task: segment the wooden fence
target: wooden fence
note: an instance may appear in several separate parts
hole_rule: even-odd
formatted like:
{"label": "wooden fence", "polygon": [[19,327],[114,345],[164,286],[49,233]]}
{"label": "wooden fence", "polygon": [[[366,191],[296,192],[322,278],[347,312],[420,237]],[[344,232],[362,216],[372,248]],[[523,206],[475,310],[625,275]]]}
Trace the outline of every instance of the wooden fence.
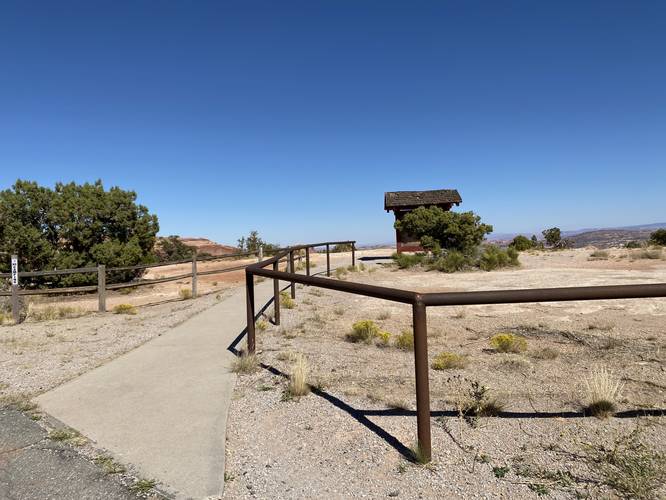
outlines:
{"label": "wooden fence", "polygon": [[[96,293],[98,300],[98,312],[106,312],[106,305],[107,291],[151,285],[191,278],[191,291],[193,299],[197,297],[198,277],[209,275],[226,273],[245,269],[250,263],[223,268],[201,271],[197,268],[198,263],[231,259],[255,257],[259,260],[263,260],[263,247],[256,252],[242,252],[217,256],[200,257],[195,250],[191,259],[173,261],[150,264],[144,264],[132,266],[108,267],[101,265],[71,269],[32,271],[19,271],[17,262],[19,257],[12,255],[12,273],[0,273],[0,279],[8,277],[11,281],[11,287],[9,291],[0,290],[0,297],[11,297],[13,318],[15,323],[19,323],[21,318],[19,296],[44,295],[58,295]],[[39,277],[69,275],[72,274],[97,274],[97,285],[92,285],[69,287],[37,288],[21,288],[21,279]],[[107,284],[107,277],[109,273],[116,272],[144,270],[173,265],[187,264],[191,262],[191,271],[172,276],[149,279],[139,279],[128,282]],[[282,262],[288,261],[284,258]]]}

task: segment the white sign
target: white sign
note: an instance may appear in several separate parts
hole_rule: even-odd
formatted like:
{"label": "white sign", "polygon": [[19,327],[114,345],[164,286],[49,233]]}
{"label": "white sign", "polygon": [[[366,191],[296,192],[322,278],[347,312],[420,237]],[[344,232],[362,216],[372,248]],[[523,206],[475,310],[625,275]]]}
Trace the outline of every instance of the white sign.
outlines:
{"label": "white sign", "polygon": [[17,286],[19,284],[18,265],[18,261],[16,257],[12,257],[11,262],[11,282],[13,286]]}

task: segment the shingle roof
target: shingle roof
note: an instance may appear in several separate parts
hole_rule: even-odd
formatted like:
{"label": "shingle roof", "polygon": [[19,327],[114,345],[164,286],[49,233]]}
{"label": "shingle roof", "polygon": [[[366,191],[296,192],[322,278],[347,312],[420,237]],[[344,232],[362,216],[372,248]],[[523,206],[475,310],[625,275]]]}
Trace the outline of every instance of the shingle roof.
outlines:
{"label": "shingle roof", "polygon": [[453,203],[458,204],[462,202],[462,198],[456,189],[443,189],[442,190],[420,191],[411,191],[385,192],[385,210],[389,210],[397,208],[402,208]]}

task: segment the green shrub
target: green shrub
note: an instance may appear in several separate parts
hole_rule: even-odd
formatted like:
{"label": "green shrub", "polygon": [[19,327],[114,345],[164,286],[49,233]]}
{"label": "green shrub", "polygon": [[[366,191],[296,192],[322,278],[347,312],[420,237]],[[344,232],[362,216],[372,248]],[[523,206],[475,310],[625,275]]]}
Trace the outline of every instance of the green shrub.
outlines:
{"label": "green shrub", "polygon": [[518,251],[523,251],[531,249],[534,247],[533,241],[522,235],[519,235],[514,238],[510,244],[510,246],[514,248]]}
{"label": "green shrub", "polygon": [[447,250],[457,250],[467,254],[480,245],[486,234],[492,233],[493,226],[481,223],[481,218],[472,212],[458,212],[446,211],[436,206],[425,207],[421,206],[405,215],[402,219],[395,222],[394,226],[397,230],[413,235],[419,239],[422,245],[434,252],[439,248]]}
{"label": "green shrub", "polygon": [[414,337],[413,332],[407,330],[403,330],[400,334],[396,336],[394,343],[395,347],[399,349],[405,350],[409,350],[414,351]]}
{"label": "green shrub", "polygon": [[518,265],[518,253],[514,248],[510,247],[505,250],[493,245],[487,245],[484,248],[479,260],[479,267],[485,271],[489,271],[505,267]]}
{"label": "green shrub", "polygon": [[552,247],[558,247],[561,243],[562,239],[561,235],[561,231],[558,227],[554,227],[549,229],[542,231],[542,233],[547,244]]}
{"label": "green shrub", "polygon": [[351,252],[353,246],[349,243],[343,243],[345,244],[340,244],[334,245],[332,249],[330,251],[334,253]]}
{"label": "green shrub", "polygon": [[510,333],[496,334],[490,340],[490,344],[497,352],[512,353],[519,353],[524,352],[527,348],[527,341],[523,338]]}
{"label": "green shrub", "polygon": [[414,267],[423,263],[427,256],[421,253],[412,254],[404,253],[394,253],[392,256],[393,260],[395,261],[399,268],[404,269]]}
{"label": "green shrub", "polygon": [[666,246],[666,229],[659,229],[651,233],[650,238],[650,243],[655,245]]}
{"label": "green shrub", "polygon": [[431,365],[432,369],[439,370],[453,369],[464,368],[467,364],[467,357],[450,352],[441,352],[435,356]]}
{"label": "green shrub", "polygon": [[374,337],[378,336],[380,333],[379,327],[371,320],[362,320],[352,324],[352,331],[346,335],[347,340],[354,343],[361,342],[371,343]]}
{"label": "green shrub", "polygon": [[292,299],[290,294],[286,291],[282,291],[280,294],[280,305],[285,308],[288,309],[292,309],[296,307],[296,302]]}
{"label": "green shrub", "polygon": [[431,267],[440,271],[448,273],[451,273],[463,270],[471,264],[470,258],[465,255],[461,252],[454,250],[452,250],[447,252],[433,263]]}
{"label": "green shrub", "polygon": [[116,314],[121,314],[136,315],[137,311],[136,307],[130,304],[118,304],[113,308],[113,312]]}
{"label": "green shrub", "polygon": [[630,249],[634,249],[643,247],[642,246],[642,244],[638,241],[633,240],[631,241],[630,241],[625,244],[625,248]]}
{"label": "green shrub", "polygon": [[377,333],[377,345],[380,346],[386,346],[389,344],[390,338],[390,333],[382,330]]}

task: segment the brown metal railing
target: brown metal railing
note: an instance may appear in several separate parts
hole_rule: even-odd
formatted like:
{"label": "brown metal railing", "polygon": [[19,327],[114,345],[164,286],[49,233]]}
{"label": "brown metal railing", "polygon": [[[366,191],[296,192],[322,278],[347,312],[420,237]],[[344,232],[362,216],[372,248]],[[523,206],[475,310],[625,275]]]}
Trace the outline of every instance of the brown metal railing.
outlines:
{"label": "brown metal railing", "polygon": [[[351,264],[355,266],[355,241],[342,241],[293,246],[279,252],[271,258],[248,266],[246,270],[247,326],[247,345],[249,353],[255,351],[255,324],[254,275],[274,279],[274,316],[276,325],[280,323],[280,311],[279,280],[291,282],[291,296],[295,298],[295,283],[404,303],[412,305],[414,340],[418,443],[423,458],[427,461],[431,460],[430,400],[426,308],[432,306],[452,306],[538,302],[600,300],[666,297],[666,284],[621,285],[489,291],[433,293],[425,293],[329,279],[310,275],[310,264],[309,253],[311,248],[325,246],[327,258],[327,277],[331,274],[330,257],[330,245],[351,244]],[[304,250],[306,255],[306,275],[296,274],[292,264],[288,272],[278,270],[278,261],[286,256],[293,263],[294,254]]]}

